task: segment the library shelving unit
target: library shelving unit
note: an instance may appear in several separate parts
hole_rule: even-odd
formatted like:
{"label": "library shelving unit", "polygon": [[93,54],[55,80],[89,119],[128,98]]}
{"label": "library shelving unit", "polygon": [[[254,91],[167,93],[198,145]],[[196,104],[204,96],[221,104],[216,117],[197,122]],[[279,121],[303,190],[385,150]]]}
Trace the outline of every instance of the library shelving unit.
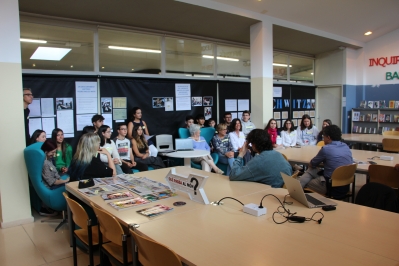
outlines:
{"label": "library shelving unit", "polygon": [[354,108],[352,109],[351,124],[351,133],[368,134],[381,134],[385,131],[394,130],[399,126],[399,110],[390,108]]}

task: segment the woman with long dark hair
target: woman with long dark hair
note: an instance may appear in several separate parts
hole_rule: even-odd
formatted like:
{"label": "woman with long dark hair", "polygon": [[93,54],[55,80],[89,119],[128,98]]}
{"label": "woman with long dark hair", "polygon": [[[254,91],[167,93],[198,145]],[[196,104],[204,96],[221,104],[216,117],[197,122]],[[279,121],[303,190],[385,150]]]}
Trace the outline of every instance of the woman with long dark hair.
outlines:
{"label": "woman with long dark hair", "polygon": [[277,124],[276,120],[272,118],[272,119],[269,120],[264,130],[269,134],[270,138],[271,141],[274,148],[278,146],[276,143],[277,141],[278,132],[277,128]]}
{"label": "woman with long dark hair", "polygon": [[46,140],[46,132],[42,130],[36,129],[38,130],[35,130],[30,139],[30,144],[32,144],[38,142],[45,142]]}
{"label": "woman with long dark hair", "polygon": [[297,144],[301,146],[314,145],[316,145],[317,141],[317,137],[319,133],[319,131],[313,124],[309,115],[307,114],[303,114],[301,122],[299,127],[298,125],[297,132]]}
{"label": "woman with long dark hair", "polygon": [[323,137],[322,138],[323,134],[323,129],[327,126],[328,126],[332,125],[332,121],[330,119],[326,119],[324,120],[323,121],[322,128],[319,133],[317,139],[317,143],[321,141],[322,141]]}
{"label": "woman with long dark hair", "polygon": [[[98,129],[97,134],[99,135],[100,139],[100,148],[102,149],[106,149],[111,156],[113,162],[115,166],[116,173],[119,175],[124,173],[121,168],[122,164],[120,157],[115,144],[113,140],[111,140],[111,133],[112,135],[111,128],[107,125],[103,125]],[[104,164],[108,165],[109,163],[108,157],[104,154],[100,154],[100,159]]]}
{"label": "woman with long dark hair", "polygon": [[284,122],[283,129],[281,132],[282,141],[282,145],[285,147],[291,147],[296,145],[297,139],[297,132],[298,131],[294,130],[294,125],[292,121],[293,120],[288,119]]}
{"label": "woman with long dark hair", "polygon": [[72,146],[67,143],[64,138],[64,134],[61,128],[55,128],[52,132],[52,138],[51,136],[52,141],[56,143],[57,144],[57,148],[55,158],[55,164],[57,171],[63,174],[67,172],[71,162],[72,158]]}

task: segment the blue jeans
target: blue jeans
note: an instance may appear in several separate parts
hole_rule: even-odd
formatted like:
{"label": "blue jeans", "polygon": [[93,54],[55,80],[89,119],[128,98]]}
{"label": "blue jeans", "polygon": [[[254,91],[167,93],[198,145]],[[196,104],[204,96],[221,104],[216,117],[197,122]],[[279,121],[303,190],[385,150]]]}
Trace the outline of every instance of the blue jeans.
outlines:
{"label": "blue jeans", "polygon": [[234,159],[235,160],[233,156],[233,158],[229,158],[224,155],[221,155],[219,152],[219,162],[228,165],[227,170],[226,176],[227,175],[228,177],[231,171],[231,167],[233,166]]}

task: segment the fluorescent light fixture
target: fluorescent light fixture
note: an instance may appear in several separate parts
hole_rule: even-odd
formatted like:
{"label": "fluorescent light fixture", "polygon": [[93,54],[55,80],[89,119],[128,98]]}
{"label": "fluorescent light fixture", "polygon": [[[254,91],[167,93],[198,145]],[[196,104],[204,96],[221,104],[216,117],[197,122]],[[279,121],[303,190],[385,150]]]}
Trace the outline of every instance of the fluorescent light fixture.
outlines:
{"label": "fluorescent light fixture", "polygon": [[125,50],[130,51],[142,52],[153,53],[161,53],[161,51],[159,50],[146,49],[136,48],[127,47],[113,46],[108,46],[109,50],[110,49]]}
{"label": "fluorescent light fixture", "polygon": [[370,31],[367,32],[363,35],[367,35],[365,36],[370,35],[373,33]]}
{"label": "fluorescent light fixture", "polygon": [[47,43],[47,41],[45,40],[29,39],[25,38],[20,38],[20,42],[24,42],[39,43]]}
{"label": "fluorescent light fixture", "polygon": [[39,46],[30,58],[30,59],[35,60],[46,60],[59,61],[68,53],[73,49],[67,48],[63,48],[45,47],[41,47]]}
{"label": "fluorescent light fixture", "polygon": [[313,71],[312,73],[309,74],[314,75]]}
{"label": "fluorescent light fixture", "polygon": [[191,74],[187,74],[184,76],[193,77],[210,77],[212,76],[206,75],[197,74],[191,75]]}
{"label": "fluorescent light fixture", "polygon": [[[273,66],[276,66],[287,67],[287,64],[273,63]],[[289,67],[292,67],[292,65],[289,65]]]}
{"label": "fluorescent light fixture", "polygon": [[[235,58],[221,57],[215,57],[219,60],[223,60],[232,61],[236,61],[236,62],[240,60]],[[203,58],[214,59],[214,57],[209,55],[204,55],[202,56]]]}

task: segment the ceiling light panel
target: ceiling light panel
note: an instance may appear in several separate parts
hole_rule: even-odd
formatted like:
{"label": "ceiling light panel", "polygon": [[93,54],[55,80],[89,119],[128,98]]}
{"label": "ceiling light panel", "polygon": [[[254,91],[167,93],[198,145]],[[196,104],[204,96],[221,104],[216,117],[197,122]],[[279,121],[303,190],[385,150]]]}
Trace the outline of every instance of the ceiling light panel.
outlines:
{"label": "ceiling light panel", "polygon": [[38,47],[31,57],[29,58],[32,60],[43,60],[60,61],[65,55],[69,53],[72,49],[68,48],[64,48],[44,47]]}

